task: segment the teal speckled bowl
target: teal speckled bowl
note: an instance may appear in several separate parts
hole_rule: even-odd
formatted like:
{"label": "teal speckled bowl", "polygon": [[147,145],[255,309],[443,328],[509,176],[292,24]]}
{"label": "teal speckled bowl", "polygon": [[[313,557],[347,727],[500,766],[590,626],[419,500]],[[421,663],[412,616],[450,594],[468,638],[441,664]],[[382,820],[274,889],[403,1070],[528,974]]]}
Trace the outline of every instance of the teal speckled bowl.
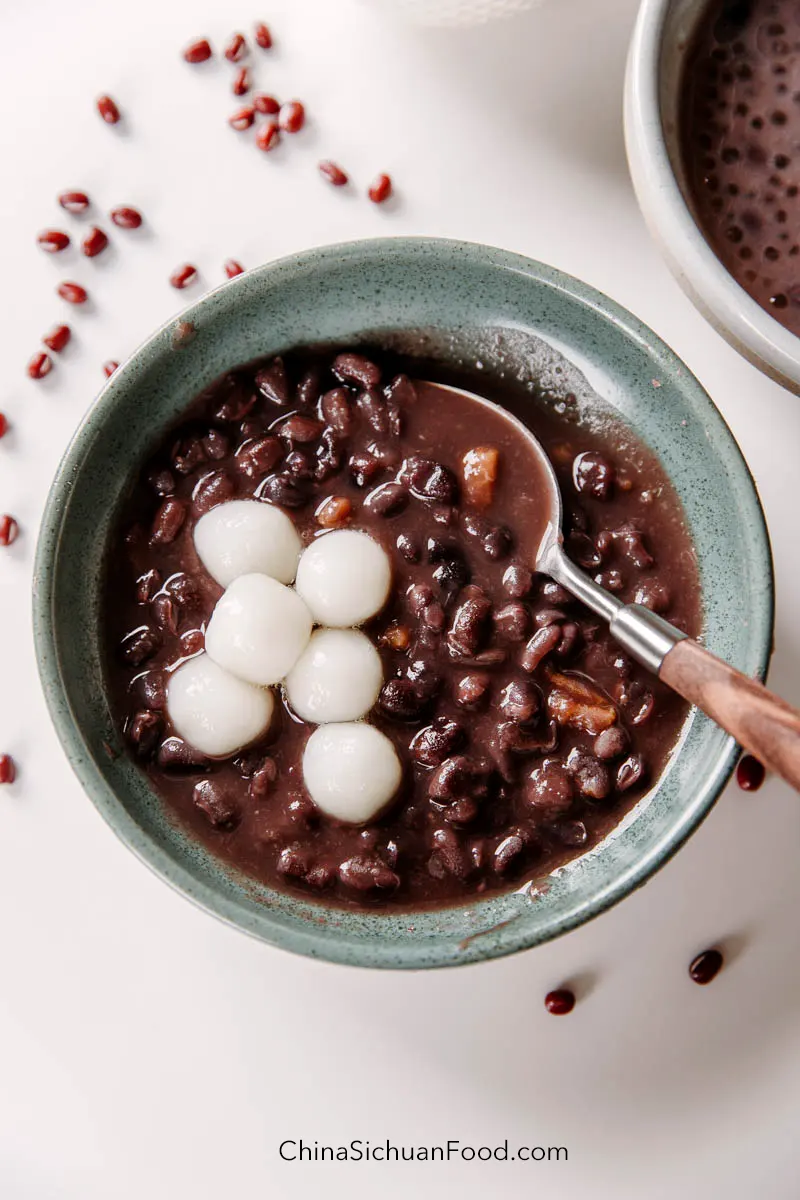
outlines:
{"label": "teal speckled bowl", "polygon": [[551,393],[571,391],[592,410],[614,409],[659,455],[683,502],[699,556],[707,646],[750,676],[764,675],[772,634],[772,568],[767,534],[755,487],[735,442],[712,402],[685,366],[639,321],[591,288],[536,262],[487,247],[440,240],[390,239],[319,248],[251,271],[199,300],[180,317],[195,327],[189,340],[172,323],[160,330],[116,372],[76,434],[54,481],[43,521],[35,571],[33,619],[41,678],[57,732],[86,791],[115,831],[157,873],[208,911],[273,944],[323,959],[366,966],[417,968],[467,963],[527,948],[567,931],[609,907],[647,879],[680,845],[706,815],[731,772],[737,750],[732,739],[697,711],[688,717],[680,746],[653,790],[601,846],[554,874],[531,896],[513,893],[443,910],[397,916],[343,912],[277,893],[225,868],[172,824],[142,773],[122,751],[105,698],[100,646],[98,581],[110,526],[128,479],[159,432],[205,385],[236,364],[306,343],[382,341],[457,361],[478,359],[486,374],[543,379]]}

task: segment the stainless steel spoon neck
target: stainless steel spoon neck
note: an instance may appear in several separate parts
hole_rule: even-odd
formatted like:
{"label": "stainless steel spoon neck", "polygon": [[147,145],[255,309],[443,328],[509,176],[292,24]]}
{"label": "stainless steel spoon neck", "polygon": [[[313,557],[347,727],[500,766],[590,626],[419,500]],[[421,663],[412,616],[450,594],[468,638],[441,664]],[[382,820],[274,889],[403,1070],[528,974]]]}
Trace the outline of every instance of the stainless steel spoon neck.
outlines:
{"label": "stainless steel spoon neck", "polygon": [[539,555],[538,568],[551,577],[594,612],[610,623],[624,606],[620,600],[600,586],[567,556],[559,540],[554,538],[544,553]]}
{"label": "stainless steel spoon neck", "polygon": [[540,560],[540,569],[548,574],[588,607],[608,622],[611,634],[633,658],[654,673],[658,674],[665,657],[674,646],[687,636],[658,615],[640,604],[625,604],[603,588],[569,559],[560,543],[553,542]]}
{"label": "stainless steel spoon neck", "polygon": [[613,637],[637,661],[657,675],[667,655],[686,635],[650,609],[638,604],[629,604],[622,607],[611,621],[609,627]]}

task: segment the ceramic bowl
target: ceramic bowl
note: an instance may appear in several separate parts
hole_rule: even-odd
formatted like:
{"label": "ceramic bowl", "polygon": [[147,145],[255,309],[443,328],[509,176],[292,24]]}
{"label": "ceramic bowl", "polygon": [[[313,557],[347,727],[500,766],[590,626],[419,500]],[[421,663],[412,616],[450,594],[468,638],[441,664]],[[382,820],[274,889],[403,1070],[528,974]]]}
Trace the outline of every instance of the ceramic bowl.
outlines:
{"label": "ceramic bowl", "polygon": [[800,339],[783,326],[750,297],[723,266],[694,219],[679,149],[678,124],[680,88],[686,54],[699,21],[708,8],[709,0],[642,0],[629,53],[625,93],[625,136],[630,169],[639,203],[648,225],[678,281],[700,311],[735,348],[769,376],[800,394]]}
{"label": "ceramic bowl", "polygon": [[381,342],[457,361],[478,359],[488,374],[542,379],[556,394],[563,389],[616,412],[659,455],[683,502],[699,557],[707,646],[750,675],[761,676],[767,663],[772,623],[771,561],[763,517],[751,478],[736,444],[710,399],[685,366],[640,322],[593,289],[548,267],[499,250],[456,242],[420,239],[362,241],[309,251],[251,271],[196,302],[174,322],[157,331],[112,377],[75,436],[64,458],[47,503],[35,564],[34,623],[41,677],[58,735],[88,795],[120,837],[165,880],[213,914],[269,942],[307,955],[364,966],[420,968],[465,963],[518,951],[563,933],[605,909],[636,887],[673,853],[707,813],[731,771],[737,753],[732,739],[697,711],[688,716],[681,743],[655,787],[618,829],[595,850],[556,873],[532,897],[515,892],[441,910],[402,915],[344,912],[273,891],[224,867],[171,822],[145,776],[123,752],[107,706],[99,634],[99,582],[110,527],[129,479],[160,432],[201,389],[234,365],[303,344]]}

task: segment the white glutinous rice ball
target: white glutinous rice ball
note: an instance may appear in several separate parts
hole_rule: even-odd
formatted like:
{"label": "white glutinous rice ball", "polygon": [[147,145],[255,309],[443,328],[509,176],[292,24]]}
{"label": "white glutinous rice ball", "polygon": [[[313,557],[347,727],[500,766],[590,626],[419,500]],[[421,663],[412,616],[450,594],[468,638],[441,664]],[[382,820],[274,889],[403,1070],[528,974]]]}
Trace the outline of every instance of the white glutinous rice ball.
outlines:
{"label": "white glutinous rice ball", "polygon": [[266,731],[272,718],[274,699],[271,692],[243,681],[227,672],[204,652],[181,664],[170,676],[167,688],[167,711],[177,733],[197,750],[211,757],[227,757],[251,743]]}
{"label": "white glutinous rice ball", "polygon": [[280,509],[259,500],[232,500],[218,505],[199,518],[194,531],[195,548],[204,567],[221,586],[226,587],[241,575],[258,573],[270,576],[284,584],[294,581],[302,543],[292,520]]}
{"label": "white glutinous rice ball", "polygon": [[285,680],[286,691],[292,708],[303,720],[318,723],[353,721],[365,716],[377,699],[383,680],[383,667],[377,648],[364,633],[353,629],[320,629],[313,634],[307,647]]}
{"label": "white glutinous rice ball", "polygon": [[338,530],[318,538],[307,547],[301,556],[297,572],[296,587],[317,622],[326,626],[343,627],[359,625],[380,611],[387,599],[391,581],[391,569],[389,557],[379,543],[365,533],[353,530]]}
{"label": "white glutinous rice ball", "polygon": [[230,585],[217,603],[206,630],[205,642],[206,650],[213,660],[228,671],[249,683],[266,686],[276,683],[286,676],[307,646],[311,635],[312,619],[308,609],[296,591],[263,574],[242,575]]}
{"label": "white glutinous rice ball", "polygon": [[303,771],[306,788],[317,807],[328,815],[348,823],[359,824],[369,821],[386,807],[397,791],[402,777],[401,765],[392,742],[380,731],[367,723],[332,723],[319,726],[307,741],[303,757]]}

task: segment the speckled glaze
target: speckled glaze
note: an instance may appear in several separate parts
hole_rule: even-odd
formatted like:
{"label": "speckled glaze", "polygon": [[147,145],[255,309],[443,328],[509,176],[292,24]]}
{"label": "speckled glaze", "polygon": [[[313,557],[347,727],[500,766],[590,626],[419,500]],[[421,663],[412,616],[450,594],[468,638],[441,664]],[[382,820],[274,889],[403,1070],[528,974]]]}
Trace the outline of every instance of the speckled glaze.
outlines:
{"label": "speckled glaze", "polygon": [[34,580],[34,625],[41,678],[57,732],[84,788],[117,834],[159,875],[204,908],[248,933],[293,951],[341,963],[389,968],[421,968],[469,963],[510,953],[553,938],[598,914],[645,881],[680,845],[706,815],[732,770],[736,752],[733,740],[697,711],[688,717],[681,744],[656,787],[600,847],[551,876],[533,895],[514,893],[460,907],[404,916],[342,912],[277,893],[226,869],[174,827],[140,770],[122,753],[105,698],[98,632],[98,584],[109,527],[132,472],[162,428],[208,383],[236,364],[309,342],[353,343],[366,336],[395,341],[398,332],[427,329],[430,344],[457,358],[465,346],[479,346],[483,364],[524,375],[533,369],[524,349],[539,337],[577,363],[595,390],[659,454],[683,502],[699,554],[707,646],[750,675],[762,676],[768,660],[772,627],[772,573],[768,539],[753,483],[735,442],[711,401],[688,370],[648,328],[596,291],[546,266],[492,248],[440,240],[388,239],[319,248],[251,271],[204,297],[180,317],[195,327],[191,340],[175,338],[176,321],[162,328],[115,373],[74,437],[53,484],[41,530]]}

